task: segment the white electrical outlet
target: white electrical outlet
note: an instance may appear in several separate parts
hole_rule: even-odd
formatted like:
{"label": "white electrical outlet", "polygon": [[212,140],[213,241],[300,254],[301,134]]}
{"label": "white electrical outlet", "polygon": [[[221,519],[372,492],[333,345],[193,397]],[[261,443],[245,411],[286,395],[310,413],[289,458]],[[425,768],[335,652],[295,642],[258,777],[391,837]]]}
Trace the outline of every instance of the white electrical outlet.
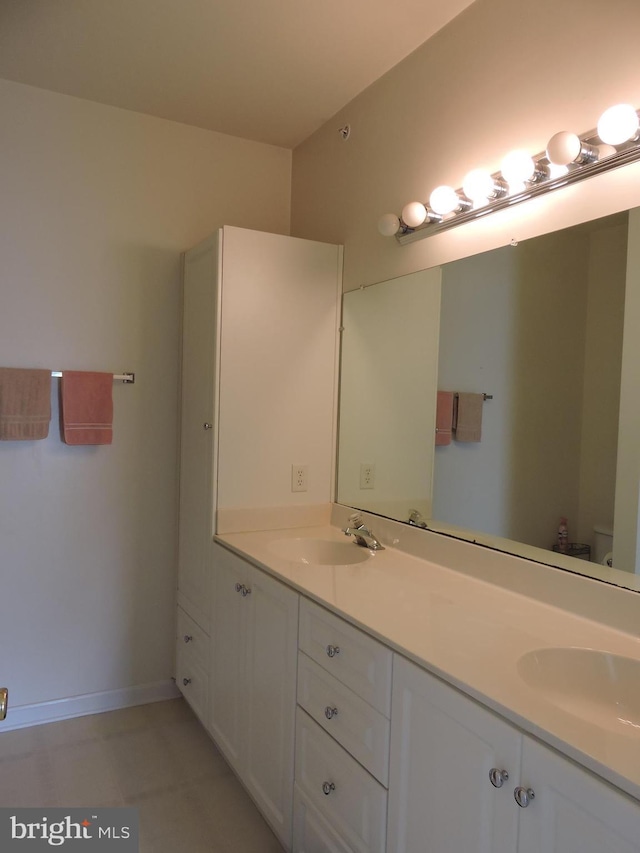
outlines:
{"label": "white electrical outlet", "polygon": [[291,476],[291,492],[303,492],[307,491],[308,485],[308,466],[304,465],[292,465]]}
{"label": "white electrical outlet", "polygon": [[373,489],[375,482],[375,467],[373,463],[361,463],[360,468],[360,489]]}

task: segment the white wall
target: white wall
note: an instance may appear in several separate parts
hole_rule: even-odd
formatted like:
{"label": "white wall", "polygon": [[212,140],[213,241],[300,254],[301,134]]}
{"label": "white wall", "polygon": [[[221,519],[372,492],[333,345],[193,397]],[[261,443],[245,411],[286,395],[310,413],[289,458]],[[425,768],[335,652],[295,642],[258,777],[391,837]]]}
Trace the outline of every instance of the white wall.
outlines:
{"label": "white wall", "polygon": [[[410,510],[416,509],[427,518],[431,517],[432,477],[433,472],[441,277],[439,269],[416,273],[345,294],[343,304],[342,362],[340,400],[338,499],[341,503],[407,521]],[[373,488],[362,489],[360,483],[360,465],[374,464]]]}
{"label": "white wall", "polygon": [[[605,5],[595,0],[542,0],[534,4],[514,4],[513,0],[478,0],[405,60],[346,106],[293,153],[292,234],[345,244],[345,290],[382,280],[508,244],[512,236],[520,240],[640,204],[640,165],[626,167],[446,233],[403,246],[377,232],[377,220],[384,212],[400,212],[404,204],[416,198],[424,201],[435,186],[445,182],[459,187],[468,169],[481,166],[496,170],[504,153],[522,146],[537,154],[554,133],[566,128],[582,134],[595,126],[603,109],[626,100],[640,107],[638,69],[634,59],[640,22],[640,5],[634,0],[613,0]],[[352,132],[347,142],[341,139],[337,129],[348,122]]]}
{"label": "white wall", "polygon": [[3,366],[136,371],[136,385],[114,387],[114,441],[112,447],[68,447],[60,442],[55,409],[49,438],[42,442],[0,443],[0,683],[9,687],[16,720],[16,706],[169,680],[172,670],[176,572],[177,416],[180,307],[180,253],[224,223],[283,233],[289,232],[290,152],[11,83],[0,81],[0,362]]}
{"label": "white wall", "polygon": [[549,549],[553,543],[560,516],[567,516],[575,525],[578,511],[588,268],[588,236],[571,231],[555,234],[452,263],[443,267],[438,388],[445,390],[493,394],[484,404],[481,443],[452,442],[450,446],[436,448],[433,515],[440,521]]}
{"label": "white wall", "polygon": [[593,232],[589,235],[588,292],[586,327],[584,383],[578,519],[572,534],[576,541],[591,543],[593,559],[595,544],[593,528],[597,525],[613,529],[617,459],[623,334],[625,304],[628,224],[625,216],[624,221]]}
{"label": "white wall", "polygon": [[640,210],[636,209],[629,214],[628,244],[620,398],[620,419],[618,437],[618,458],[615,493],[613,562],[615,567],[640,573],[640,440],[640,387],[638,381],[640,310]]}

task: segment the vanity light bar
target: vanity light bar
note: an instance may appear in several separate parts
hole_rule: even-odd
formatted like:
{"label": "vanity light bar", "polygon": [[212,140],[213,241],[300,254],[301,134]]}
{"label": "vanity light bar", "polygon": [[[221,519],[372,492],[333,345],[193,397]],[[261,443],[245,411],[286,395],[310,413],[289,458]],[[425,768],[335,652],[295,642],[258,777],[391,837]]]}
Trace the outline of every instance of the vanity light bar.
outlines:
{"label": "vanity light bar", "polygon": [[[394,236],[401,246],[442,232],[582,180],[640,160],[640,112],[628,105],[617,105],[604,113],[595,129],[580,136],[564,131],[553,136],[549,142],[546,151],[531,157],[524,152],[512,152],[503,159],[501,170],[491,174],[475,170],[466,176],[463,188],[438,187],[431,196],[430,203],[412,202],[405,206],[400,218],[391,213],[381,217],[378,227],[383,236]],[[511,170],[515,160],[515,168],[527,169],[526,177],[515,184]],[[486,197],[473,201],[468,195],[476,191]],[[434,201],[439,211],[433,210]],[[614,122],[608,121],[613,114]]]}

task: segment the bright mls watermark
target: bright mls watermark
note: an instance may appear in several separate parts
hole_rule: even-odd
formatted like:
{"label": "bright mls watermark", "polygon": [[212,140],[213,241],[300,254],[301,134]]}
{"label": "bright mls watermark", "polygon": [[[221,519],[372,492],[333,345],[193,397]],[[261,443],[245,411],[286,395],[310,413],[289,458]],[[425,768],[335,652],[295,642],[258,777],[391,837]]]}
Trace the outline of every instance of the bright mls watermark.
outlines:
{"label": "bright mls watermark", "polygon": [[0,851],[10,853],[48,851],[59,849],[66,851],[99,851],[115,853],[138,853],[138,813],[136,808],[114,808],[67,809],[61,808],[0,808]]}

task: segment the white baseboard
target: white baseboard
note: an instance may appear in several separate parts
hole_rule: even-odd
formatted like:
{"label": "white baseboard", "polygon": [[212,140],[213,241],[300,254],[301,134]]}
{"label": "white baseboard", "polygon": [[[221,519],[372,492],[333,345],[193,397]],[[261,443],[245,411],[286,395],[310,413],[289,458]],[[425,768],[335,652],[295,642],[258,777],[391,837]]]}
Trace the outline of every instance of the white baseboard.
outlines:
{"label": "white baseboard", "polygon": [[181,695],[172,679],[160,682],[83,695],[28,705],[12,707],[10,699],[6,719],[0,723],[0,732],[12,730],[70,718],[125,708],[137,705],[177,698]]}

